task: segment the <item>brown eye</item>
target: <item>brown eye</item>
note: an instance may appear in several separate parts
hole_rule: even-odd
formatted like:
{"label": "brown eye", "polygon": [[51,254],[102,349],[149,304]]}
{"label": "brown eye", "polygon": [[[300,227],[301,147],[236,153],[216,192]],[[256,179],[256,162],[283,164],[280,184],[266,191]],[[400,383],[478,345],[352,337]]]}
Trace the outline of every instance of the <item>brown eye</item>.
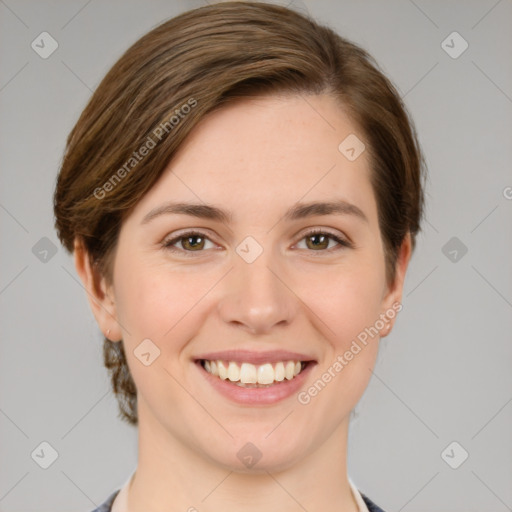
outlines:
{"label": "brown eye", "polygon": [[[192,232],[187,232],[168,240],[164,241],[162,245],[166,249],[170,251],[184,254],[197,253],[202,252],[207,249],[213,247],[214,244],[211,242],[207,236],[200,232]],[[207,242],[212,245],[210,247],[206,246]]]}
{"label": "brown eye", "polygon": [[203,249],[205,244],[205,239],[197,234],[193,236],[183,237],[178,239],[182,241],[182,247],[186,250],[190,250],[194,251]]}
{"label": "brown eye", "polygon": [[329,245],[330,237],[323,234],[311,234],[306,237],[306,244],[309,248],[314,250],[323,249],[327,249],[328,245]]}
{"label": "brown eye", "polygon": [[[348,248],[352,247],[352,244],[348,241],[330,232],[320,231],[316,230],[308,233],[301,239],[300,243],[305,240],[306,249],[318,252],[328,252],[335,251],[339,249]],[[334,245],[329,246],[330,242],[335,242]]]}

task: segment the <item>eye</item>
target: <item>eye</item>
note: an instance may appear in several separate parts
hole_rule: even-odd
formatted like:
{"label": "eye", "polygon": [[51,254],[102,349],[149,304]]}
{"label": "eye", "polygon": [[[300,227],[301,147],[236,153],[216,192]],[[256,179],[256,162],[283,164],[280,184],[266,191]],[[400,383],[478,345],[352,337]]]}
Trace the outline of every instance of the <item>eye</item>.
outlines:
{"label": "eye", "polygon": [[[188,253],[195,252],[199,252],[210,247],[204,247],[208,242],[213,245],[213,244],[204,233],[197,231],[190,231],[163,242],[163,247],[174,252],[183,252]],[[176,246],[177,244],[181,245],[181,248]]]}
{"label": "eye", "polygon": [[[171,239],[166,240],[161,244],[165,249],[174,252],[179,252],[187,256],[192,256],[194,252],[202,252],[206,249],[215,247],[212,241],[202,232],[193,230],[183,233]],[[300,241],[298,245],[304,240],[306,244],[306,250],[311,250],[317,252],[329,252],[338,250],[342,248],[352,248],[353,244],[333,233],[317,229],[306,233]],[[333,242],[339,247],[329,245]],[[209,242],[212,247],[206,247]]]}
{"label": "eye", "polygon": [[332,245],[329,249],[330,242],[334,241],[338,245],[337,249],[335,245],[334,251],[344,247],[352,248],[353,247],[352,243],[332,233],[320,230],[312,230],[304,235],[304,236],[299,243],[305,240],[306,248],[315,251],[331,252],[333,250]]}

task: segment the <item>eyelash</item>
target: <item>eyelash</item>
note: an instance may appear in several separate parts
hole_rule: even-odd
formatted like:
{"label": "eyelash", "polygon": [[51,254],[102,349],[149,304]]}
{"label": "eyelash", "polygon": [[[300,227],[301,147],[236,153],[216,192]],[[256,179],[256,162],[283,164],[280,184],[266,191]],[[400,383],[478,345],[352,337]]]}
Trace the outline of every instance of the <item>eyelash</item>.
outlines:
{"label": "eyelash", "polygon": [[[204,252],[206,250],[191,251],[174,247],[173,245],[183,239],[196,236],[211,241],[209,237],[206,234],[199,231],[192,230],[179,235],[172,239],[164,241],[162,244],[163,248],[173,252],[180,252],[186,254],[187,257],[194,257],[196,253]],[[328,231],[318,229],[314,229],[304,234],[300,240],[297,243],[308,237],[315,235],[325,235],[339,244],[338,248],[325,249],[316,251],[312,250],[308,250],[308,252],[330,253],[334,250],[335,251],[345,248],[354,248],[354,245],[350,242]]]}

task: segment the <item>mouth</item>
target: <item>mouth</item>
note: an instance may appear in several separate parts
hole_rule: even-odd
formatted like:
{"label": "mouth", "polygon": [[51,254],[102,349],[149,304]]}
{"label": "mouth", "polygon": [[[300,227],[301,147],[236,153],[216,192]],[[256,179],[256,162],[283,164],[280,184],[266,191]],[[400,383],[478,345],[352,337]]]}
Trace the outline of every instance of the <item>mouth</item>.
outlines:
{"label": "mouth", "polygon": [[317,361],[310,355],[282,350],[277,350],[264,352],[239,349],[199,354],[192,361],[202,376],[203,381],[211,389],[233,402],[249,407],[274,405],[284,400],[292,398],[306,384]]}
{"label": "mouth", "polygon": [[261,364],[254,364],[250,362],[242,361],[233,361],[217,359],[198,359],[197,362],[206,372],[220,380],[226,381],[242,388],[267,388],[285,383],[293,380],[305,370],[314,361],[304,361],[291,359],[274,362],[268,362]]}

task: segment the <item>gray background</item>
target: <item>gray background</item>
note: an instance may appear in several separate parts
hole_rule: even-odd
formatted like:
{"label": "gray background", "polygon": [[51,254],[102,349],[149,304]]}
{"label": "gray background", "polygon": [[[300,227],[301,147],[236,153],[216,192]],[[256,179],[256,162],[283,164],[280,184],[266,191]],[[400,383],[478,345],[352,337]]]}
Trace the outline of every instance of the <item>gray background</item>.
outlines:
{"label": "gray background", "polygon": [[[512,511],[512,264],[512,57],[512,0],[450,1],[295,1],[291,5],[312,15],[369,50],[398,87],[416,124],[429,169],[426,222],[406,280],[402,311],[392,334],[383,340],[374,375],[350,429],[349,474],[358,487],[387,511]],[[163,20],[189,8],[205,5],[203,1],[30,1],[0,0],[0,148],[1,170],[0,199],[1,254],[0,281],[1,356],[0,361],[0,512],[91,510],[129,477],[136,466],[136,430],[120,421],[101,356],[101,338],[70,258],[59,244],[53,228],[52,194],[67,135],[103,75],[130,44]],[[48,59],[42,59],[30,46],[42,31],[48,31],[60,46]],[[458,58],[452,58],[441,45],[456,30],[470,45]],[[58,459],[47,469],[40,468],[40,442],[47,441],[58,453]],[[446,464],[460,464],[463,449],[470,455],[456,470]],[[448,41],[453,51],[461,50],[461,40]],[[461,445],[444,452],[453,440]]]}

